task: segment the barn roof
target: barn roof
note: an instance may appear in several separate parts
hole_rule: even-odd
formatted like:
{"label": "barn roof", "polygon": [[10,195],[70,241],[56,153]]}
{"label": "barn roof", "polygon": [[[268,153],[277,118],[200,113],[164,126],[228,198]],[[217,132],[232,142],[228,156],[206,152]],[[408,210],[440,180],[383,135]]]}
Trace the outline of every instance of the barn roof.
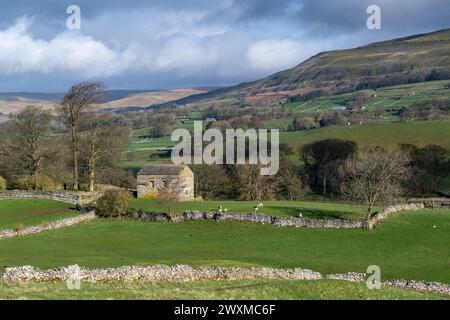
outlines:
{"label": "barn roof", "polygon": [[160,165],[149,165],[145,166],[139,171],[138,175],[179,175],[182,169],[182,167],[177,165],[169,164],[165,164]]}

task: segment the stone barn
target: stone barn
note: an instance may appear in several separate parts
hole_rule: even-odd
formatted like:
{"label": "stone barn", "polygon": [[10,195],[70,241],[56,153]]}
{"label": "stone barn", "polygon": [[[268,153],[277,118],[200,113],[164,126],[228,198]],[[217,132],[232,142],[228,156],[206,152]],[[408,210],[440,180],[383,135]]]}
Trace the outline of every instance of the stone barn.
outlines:
{"label": "stone barn", "polygon": [[137,176],[137,194],[138,198],[158,198],[158,192],[170,186],[177,192],[180,194],[180,199],[184,201],[194,200],[194,174],[188,166],[182,165],[162,164],[160,165],[147,165],[140,170]]}

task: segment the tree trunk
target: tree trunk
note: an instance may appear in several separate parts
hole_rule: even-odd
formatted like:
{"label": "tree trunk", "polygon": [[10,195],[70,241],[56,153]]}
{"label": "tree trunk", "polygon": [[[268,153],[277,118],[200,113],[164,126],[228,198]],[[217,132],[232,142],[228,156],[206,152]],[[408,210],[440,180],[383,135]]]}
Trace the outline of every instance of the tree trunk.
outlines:
{"label": "tree trunk", "polygon": [[78,166],[78,151],[77,140],[75,128],[76,127],[72,127],[71,129],[73,156],[73,163],[74,167],[73,176],[73,190],[77,191],[79,188]]}
{"label": "tree trunk", "polygon": [[90,192],[94,192],[95,186],[95,178],[96,160],[96,156],[94,151],[93,150],[89,159],[88,168],[88,172],[89,190]]}
{"label": "tree trunk", "polygon": [[94,192],[95,190],[95,170],[93,168],[89,168],[89,190],[90,192]]}
{"label": "tree trunk", "polygon": [[88,172],[89,190],[90,192],[94,192],[95,186],[95,173],[97,162],[97,151],[98,153],[97,146],[97,128],[95,128],[95,129],[91,131],[90,152],[88,163]]}
{"label": "tree trunk", "polygon": [[372,204],[369,204],[368,208],[367,209],[367,220],[370,220],[372,213]]}

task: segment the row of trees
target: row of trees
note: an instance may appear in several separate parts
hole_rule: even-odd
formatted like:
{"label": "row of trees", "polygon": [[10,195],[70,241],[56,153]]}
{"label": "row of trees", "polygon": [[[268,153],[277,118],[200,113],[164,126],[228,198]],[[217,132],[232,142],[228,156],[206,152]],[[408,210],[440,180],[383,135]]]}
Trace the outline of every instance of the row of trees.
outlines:
{"label": "row of trees", "polygon": [[399,112],[399,116],[402,121],[417,120],[438,120],[446,118],[450,115],[450,98],[445,97],[436,98],[426,99],[414,102],[413,104],[406,108],[404,108]]}
{"label": "row of trees", "polygon": [[0,175],[6,178],[10,186],[26,189],[45,189],[59,187],[69,188],[79,191],[81,182],[85,190],[93,191],[97,182],[109,183],[114,178],[116,184],[123,184],[131,180],[119,169],[122,160],[123,154],[129,142],[130,133],[128,129],[117,124],[117,118],[111,115],[95,112],[95,107],[106,92],[102,84],[95,82],[88,82],[75,85],[67,92],[61,102],[57,104],[53,110],[45,110],[39,107],[30,106],[18,113],[11,116],[11,120],[1,140],[0,169]]}
{"label": "row of trees", "polygon": [[195,186],[196,194],[206,200],[217,198],[225,198],[247,200],[252,200],[287,199],[291,200],[302,199],[310,192],[308,187],[302,182],[300,174],[301,167],[293,163],[290,158],[293,153],[293,149],[285,144],[280,144],[280,168],[278,172],[275,176],[264,176],[260,174],[261,165],[196,165],[190,166],[194,173],[195,177]]}
{"label": "row of trees", "polygon": [[[357,158],[358,154],[358,149],[355,142],[336,139],[326,139],[301,146],[300,151],[303,167],[304,176],[308,185],[315,193],[330,194],[341,194],[342,179],[340,169],[347,160]],[[450,161],[447,155],[448,151],[443,147],[435,145],[430,145],[420,148],[414,145],[406,144],[401,144],[396,151],[408,158],[407,167],[409,175],[405,175],[405,193],[415,195],[423,195],[429,193],[436,193],[440,182],[450,176]],[[369,155],[380,149],[375,148]],[[388,151],[381,149],[381,152],[390,153]],[[390,154],[395,159],[399,157]]]}
{"label": "row of trees", "polygon": [[299,165],[291,161],[292,148],[284,144],[280,144],[280,170],[276,176],[261,176],[259,172],[260,166],[256,165],[196,165],[192,166],[195,176],[195,188],[197,195],[207,200],[215,198],[231,198],[247,200],[285,199],[289,200],[304,199],[310,197],[329,197],[366,202],[369,217],[376,203],[387,203],[399,197],[410,196],[420,196],[438,192],[438,187],[441,181],[450,176],[450,162],[445,149],[439,146],[429,145],[422,148],[411,145],[401,145],[392,151],[378,147],[364,153],[359,152],[356,142],[334,139],[327,139],[307,144],[300,148],[301,159]]}

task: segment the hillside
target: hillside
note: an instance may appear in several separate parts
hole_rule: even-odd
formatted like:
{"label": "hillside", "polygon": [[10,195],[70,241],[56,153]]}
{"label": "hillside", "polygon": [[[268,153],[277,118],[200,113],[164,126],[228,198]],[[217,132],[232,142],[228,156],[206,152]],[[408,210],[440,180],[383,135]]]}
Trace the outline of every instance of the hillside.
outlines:
{"label": "hillside", "polygon": [[[188,96],[207,92],[210,88],[189,88],[185,89],[161,90],[108,90],[102,102],[99,106],[100,109],[122,111],[133,108],[139,108],[154,104],[162,103],[182,98]],[[54,104],[63,97],[64,93],[39,93],[20,92],[16,93],[0,93],[0,114],[7,115],[11,113],[17,112],[29,105],[34,105],[49,109],[53,108]]]}
{"label": "hillside", "polygon": [[450,79],[450,28],[440,31],[381,42],[347,50],[332,51],[318,54],[295,67],[272,75],[262,80],[213,91],[203,94],[195,95],[162,105],[167,106],[175,104],[179,105],[210,100],[235,99],[246,98],[246,102],[256,104],[262,101],[280,101],[288,97],[305,95],[315,90],[320,90],[322,94],[338,94],[363,89],[374,89],[389,86],[410,83]]}
{"label": "hillside", "polygon": [[163,90],[159,91],[143,92],[134,94],[130,94],[115,100],[107,101],[100,105],[101,109],[108,109],[113,110],[124,111],[131,108],[139,108],[154,104],[166,103],[164,102],[180,99],[192,95],[207,92],[208,89],[176,89],[172,90]]}

